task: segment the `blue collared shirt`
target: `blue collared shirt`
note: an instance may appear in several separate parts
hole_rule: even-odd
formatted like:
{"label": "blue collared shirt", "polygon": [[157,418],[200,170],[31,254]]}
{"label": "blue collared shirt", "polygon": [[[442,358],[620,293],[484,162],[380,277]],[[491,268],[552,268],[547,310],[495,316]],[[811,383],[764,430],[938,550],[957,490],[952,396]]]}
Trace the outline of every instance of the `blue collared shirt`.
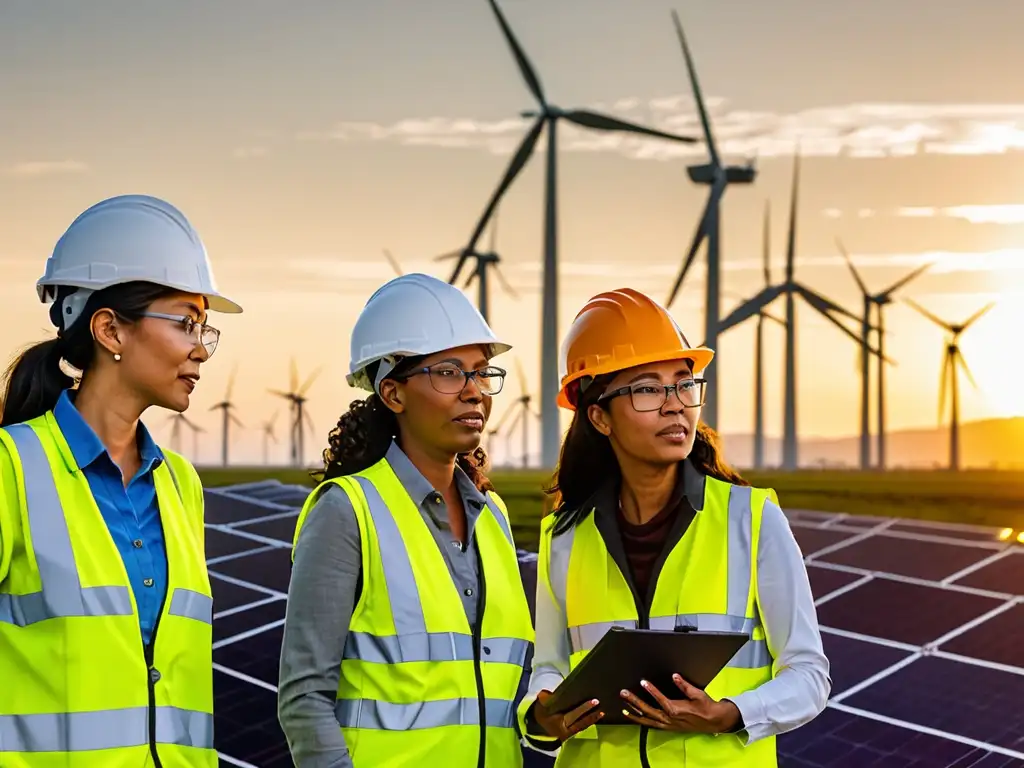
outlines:
{"label": "blue collared shirt", "polygon": [[54,409],[54,416],[79,468],[83,471],[99,509],[122,559],[137,603],[143,642],[148,645],[157,622],[167,587],[167,562],[160,515],[152,473],[164,460],[163,454],[141,421],[137,429],[141,466],[125,488],[120,468],[114,463],[100,439],[73,405],[74,391],[65,390]]}

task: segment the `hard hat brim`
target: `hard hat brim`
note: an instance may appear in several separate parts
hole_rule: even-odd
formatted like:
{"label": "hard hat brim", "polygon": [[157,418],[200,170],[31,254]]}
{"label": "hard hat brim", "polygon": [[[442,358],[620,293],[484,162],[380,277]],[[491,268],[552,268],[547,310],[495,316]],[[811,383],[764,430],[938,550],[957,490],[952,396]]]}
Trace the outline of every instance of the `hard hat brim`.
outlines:
{"label": "hard hat brim", "polygon": [[594,377],[612,373],[616,373],[639,366],[662,362],[681,360],[690,360],[692,364],[692,371],[695,376],[704,370],[710,363],[714,356],[714,351],[705,347],[697,347],[686,349],[681,349],[671,353],[660,352],[623,361],[611,360],[605,364],[573,374],[564,381],[557,396],[556,401],[558,406],[568,410],[575,411],[576,407],[569,399],[567,393],[571,385],[585,377]]}
{"label": "hard hat brim", "polygon": [[36,284],[38,298],[45,304],[48,300],[46,288],[56,289],[62,286],[80,288],[92,291],[99,291],[113,286],[130,282],[150,282],[174,290],[179,290],[186,293],[198,293],[206,298],[211,311],[229,314],[243,313],[242,307],[234,301],[216,292],[206,292],[196,291],[193,287],[167,282],[157,282],[150,280],[139,280],[137,277],[108,283],[99,284],[85,280],[63,279],[50,281],[45,279],[40,279]]}

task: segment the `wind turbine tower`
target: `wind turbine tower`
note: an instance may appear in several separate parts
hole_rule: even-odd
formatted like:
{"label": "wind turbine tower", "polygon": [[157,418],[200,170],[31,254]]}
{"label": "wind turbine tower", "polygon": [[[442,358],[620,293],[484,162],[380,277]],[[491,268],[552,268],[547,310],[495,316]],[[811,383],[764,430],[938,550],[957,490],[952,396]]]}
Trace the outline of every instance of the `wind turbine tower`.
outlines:
{"label": "wind turbine tower", "polygon": [[229,428],[229,424],[233,423],[240,428],[244,428],[244,426],[233,412],[234,405],[231,401],[231,396],[237,372],[237,366],[232,371],[229,379],[224,399],[210,408],[210,411],[221,410],[222,414],[222,464],[225,468],[228,464]]}

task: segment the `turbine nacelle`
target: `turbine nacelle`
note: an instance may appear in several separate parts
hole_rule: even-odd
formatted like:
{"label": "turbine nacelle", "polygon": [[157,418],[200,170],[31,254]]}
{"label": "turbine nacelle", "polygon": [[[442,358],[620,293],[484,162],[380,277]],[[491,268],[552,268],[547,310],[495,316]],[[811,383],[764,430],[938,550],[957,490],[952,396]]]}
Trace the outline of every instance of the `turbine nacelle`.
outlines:
{"label": "turbine nacelle", "polygon": [[[726,166],[725,173],[727,184],[750,184],[754,182],[757,174],[756,168],[752,164],[744,166]],[[715,166],[709,163],[700,165],[688,166],[687,173],[691,181],[697,184],[710,185],[714,183],[717,173]]]}

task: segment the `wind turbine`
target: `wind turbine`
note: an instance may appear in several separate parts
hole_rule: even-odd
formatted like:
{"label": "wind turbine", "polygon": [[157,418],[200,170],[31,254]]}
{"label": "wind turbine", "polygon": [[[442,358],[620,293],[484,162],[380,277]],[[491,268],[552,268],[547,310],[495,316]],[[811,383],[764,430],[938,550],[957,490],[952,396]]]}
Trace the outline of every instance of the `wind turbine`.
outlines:
{"label": "wind turbine", "polygon": [[181,442],[181,436],[182,425],[188,428],[192,431],[193,439],[193,449],[191,458],[193,463],[197,462],[198,456],[198,434],[206,431],[190,420],[182,413],[175,413],[168,419],[172,424],[170,439],[171,449],[178,453],[182,453]]}
{"label": "wind turbine", "polygon": [[495,0],[488,0],[528,88],[538,102],[538,109],[521,113],[523,117],[533,118],[534,122],[513,156],[501,181],[495,190],[454,268],[449,282],[455,283],[500,200],[530,158],[542,131],[547,128],[542,306],[542,326],[541,361],[542,465],[553,468],[557,462],[560,438],[559,413],[555,398],[559,387],[558,368],[559,339],[557,322],[558,310],[557,203],[556,194],[557,172],[557,125],[560,118],[583,127],[605,131],[621,131],[679,142],[694,143],[696,139],[660,131],[587,110],[559,108],[548,101],[536,72],[523,51]]}
{"label": "wind turbine", "polygon": [[[721,369],[718,335],[720,331],[721,291],[720,210],[720,202],[728,184],[752,184],[756,177],[756,169],[751,161],[742,166],[724,166],[721,161],[714,138],[692,57],[677,13],[673,10],[672,15],[677,35],[685,60],[693,93],[697,105],[710,158],[709,163],[687,167],[687,172],[692,182],[710,187],[706,206],[689,250],[667,300],[666,307],[670,307],[677,295],[702,243],[707,239],[707,270],[705,292],[705,344],[716,351],[716,371]],[[706,380],[705,403],[701,412],[701,419],[712,428],[717,428],[718,404],[717,374],[712,369],[703,373]]]}
{"label": "wind turbine", "polygon": [[262,427],[263,435],[263,461],[264,465],[269,465],[269,441],[278,442],[273,429],[279,412],[275,412],[269,421],[263,423]]}
{"label": "wind turbine", "polygon": [[231,396],[237,372],[237,367],[234,367],[230,375],[224,399],[210,408],[209,411],[221,410],[222,414],[222,465],[226,467],[228,463],[229,427],[229,423],[233,423],[240,428],[244,428],[244,426],[232,411],[234,405],[231,401]]}
{"label": "wind turbine", "polygon": [[[883,291],[876,294],[870,293],[841,241],[837,238],[836,242],[862,294],[863,300],[863,314],[861,320],[861,350],[860,355],[861,377],[860,430],[860,466],[862,470],[869,469],[871,460],[870,437],[870,371],[869,354],[872,314],[877,306],[877,345],[880,355],[884,355],[884,307],[892,302],[892,295],[931,266],[926,264],[911,272]],[[884,364],[879,362],[877,385],[878,413],[877,468],[883,471],[886,467],[885,446],[885,411]]]}
{"label": "wind turbine", "polygon": [[905,299],[906,303],[937,325],[943,328],[950,334],[946,347],[940,378],[939,403],[939,420],[940,426],[944,415],[947,387],[950,391],[951,407],[950,436],[950,451],[949,470],[956,471],[960,470],[959,439],[959,382],[957,371],[958,365],[972,385],[977,389],[977,385],[960,351],[958,344],[960,335],[993,307],[995,302],[988,304],[962,323],[958,324],[947,323],[909,299]]}
{"label": "wind turbine", "polygon": [[304,455],[304,434],[306,425],[311,429],[315,429],[311,419],[304,409],[305,404],[308,400],[305,395],[321,371],[319,366],[300,387],[297,365],[293,357],[290,367],[290,386],[288,391],[269,389],[270,393],[283,398],[289,402],[292,419],[290,426],[291,444],[291,458],[293,466],[301,466]]}
{"label": "wind turbine", "polygon": [[[475,258],[475,267],[463,286],[464,290],[469,288],[475,279],[478,283],[478,309],[486,321],[490,324],[489,309],[489,271],[493,269],[494,274],[506,292],[513,298],[518,298],[518,294],[507,281],[498,266],[501,260],[500,256],[496,250],[496,242],[498,219],[496,208],[490,226],[490,242],[488,250],[484,252],[473,249],[466,258]],[[434,260],[439,262],[454,259],[462,260],[467,252],[463,248],[438,256]]]}
{"label": "wind turbine", "polygon": [[[752,298],[732,311],[720,324],[719,331],[723,332],[757,314],[779,297],[784,295],[786,299],[786,339],[783,452],[783,469],[794,470],[798,467],[798,449],[796,407],[796,342],[795,299],[798,295],[812,308],[857,343],[861,344],[861,339],[838,320],[836,314],[859,321],[859,317],[795,280],[796,223],[798,204],[798,189],[800,156],[798,152],[794,159],[793,179],[785,274],[785,280],[781,283],[764,289]],[[873,348],[871,353],[878,354]]]}

